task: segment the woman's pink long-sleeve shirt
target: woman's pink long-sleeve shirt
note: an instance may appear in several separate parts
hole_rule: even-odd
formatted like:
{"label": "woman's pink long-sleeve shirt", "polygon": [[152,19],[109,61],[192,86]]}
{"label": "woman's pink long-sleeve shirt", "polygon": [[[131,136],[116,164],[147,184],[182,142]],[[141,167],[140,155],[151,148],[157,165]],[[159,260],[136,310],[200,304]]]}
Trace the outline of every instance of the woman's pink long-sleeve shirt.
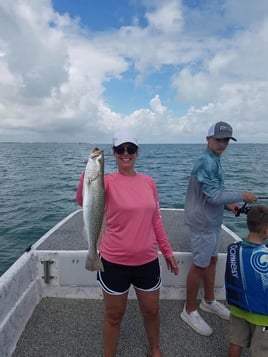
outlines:
{"label": "woman's pink long-sleeve shirt", "polygon": [[[158,245],[164,257],[172,257],[173,253],[166,234],[162,221],[159,206],[158,194],[154,180],[149,176],[139,173],[134,176],[126,176],[119,173],[112,173],[104,176],[105,194],[105,206],[106,228],[101,240],[100,247],[100,252],[103,258],[114,263],[133,266],[147,263],[157,258],[158,254]],[[76,197],[78,204],[82,206],[83,199],[82,194],[84,173],[83,172],[78,187]]]}

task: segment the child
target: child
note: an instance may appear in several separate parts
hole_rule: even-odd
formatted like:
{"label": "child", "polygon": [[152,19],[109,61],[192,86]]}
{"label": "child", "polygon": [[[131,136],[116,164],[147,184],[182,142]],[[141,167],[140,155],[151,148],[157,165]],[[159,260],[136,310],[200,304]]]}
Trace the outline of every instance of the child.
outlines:
{"label": "child", "polygon": [[225,277],[226,291],[227,301],[230,305],[231,310],[230,329],[230,342],[229,346],[228,357],[240,357],[242,348],[249,347],[253,357],[268,357],[268,248],[265,244],[265,241],[268,237],[268,206],[262,205],[256,205],[249,210],[247,217],[247,224],[249,232],[246,240],[231,244],[228,248]]}

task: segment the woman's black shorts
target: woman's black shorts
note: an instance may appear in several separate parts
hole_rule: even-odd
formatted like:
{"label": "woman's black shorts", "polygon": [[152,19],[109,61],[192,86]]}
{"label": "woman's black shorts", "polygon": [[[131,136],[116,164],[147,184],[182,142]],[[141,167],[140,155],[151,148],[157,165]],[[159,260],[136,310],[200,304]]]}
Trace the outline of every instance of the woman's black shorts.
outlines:
{"label": "woman's black shorts", "polygon": [[138,266],[129,266],[118,264],[112,263],[108,261],[101,257],[104,268],[104,272],[98,271],[97,274],[97,279],[100,285],[104,291],[110,294],[114,295],[118,295],[126,293],[129,289],[131,284],[136,288],[145,291],[153,291],[158,290],[161,284],[160,269],[158,258],[148,263]]}

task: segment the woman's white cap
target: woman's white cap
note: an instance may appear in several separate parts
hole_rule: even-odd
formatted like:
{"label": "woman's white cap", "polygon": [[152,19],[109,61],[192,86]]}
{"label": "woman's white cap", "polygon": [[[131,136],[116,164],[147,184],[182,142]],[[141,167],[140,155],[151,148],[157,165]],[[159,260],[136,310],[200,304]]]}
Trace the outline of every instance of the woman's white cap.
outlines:
{"label": "woman's white cap", "polygon": [[131,129],[127,128],[121,128],[114,133],[113,138],[113,146],[118,146],[124,143],[132,143],[138,146],[138,141],[135,133]]}

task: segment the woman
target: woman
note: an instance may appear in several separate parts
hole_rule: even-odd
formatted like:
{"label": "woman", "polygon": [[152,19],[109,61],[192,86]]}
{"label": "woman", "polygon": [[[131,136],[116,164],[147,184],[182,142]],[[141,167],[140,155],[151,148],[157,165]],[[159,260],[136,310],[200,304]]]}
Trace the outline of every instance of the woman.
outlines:
{"label": "woman", "polygon": [[[161,278],[158,257],[158,245],[165,258],[168,269],[177,276],[178,267],[163,226],[159,208],[158,195],[155,183],[151,177],[135,171],[135,164],[138,154],[138,143],[136,137],[130,132],[123,130],[115,134],[113,140],[113,151],[116,161],[118,172],[105,175],[104,179],[105,191],[105,212],[106,224],[105,231],[101,239],[99,251],[104,268],[104,272],[97,272],[97,278],[102,289],[105,307],[104,322],[104,357],[114,357],[119,337],[121,321],[125,313],[129,289],[132,283],[134,288],[143,318],[149,344],[149,357],[161,357],[160,346],[160,318],[159,307]],[[77,202],[82,205],[83,173],[78,188],[76,198]]]}

